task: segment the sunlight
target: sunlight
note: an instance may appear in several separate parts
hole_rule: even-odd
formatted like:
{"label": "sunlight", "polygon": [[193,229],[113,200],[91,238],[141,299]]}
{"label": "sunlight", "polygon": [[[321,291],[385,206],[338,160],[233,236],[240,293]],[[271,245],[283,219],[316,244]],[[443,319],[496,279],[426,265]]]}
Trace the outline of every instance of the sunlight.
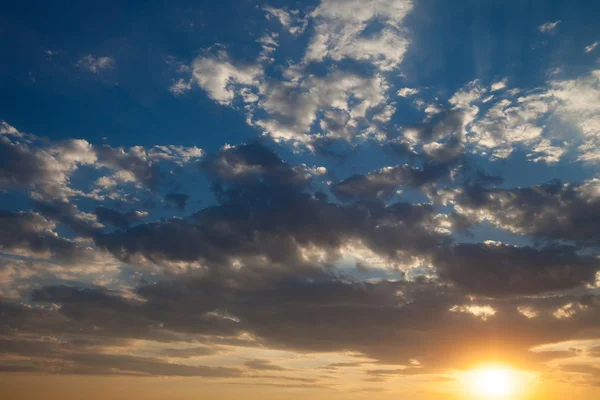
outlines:
{"label": "sunlight", "polygon": [[486,400],[489,399],[512,399],[520,393],[523,389],[523,380],[518,371],[506,367],[498,366],[485,366],[467,372],[464,377],[464,385],[468,392],[469,392],[478,399]]}

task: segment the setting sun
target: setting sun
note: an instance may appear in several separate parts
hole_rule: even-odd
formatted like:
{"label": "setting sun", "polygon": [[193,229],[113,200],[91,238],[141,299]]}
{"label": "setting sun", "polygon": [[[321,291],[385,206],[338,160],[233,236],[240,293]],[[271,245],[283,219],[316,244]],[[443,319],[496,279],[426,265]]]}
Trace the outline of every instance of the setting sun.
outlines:
{"label": "setting sun", "polygon": [[478,398],[489,399],[511,399],[518,394],[522,387],[522,378],[519,372],[506,367],[490,366],[485,366],[468,372],[465,377],[464,382],[467,391]]}

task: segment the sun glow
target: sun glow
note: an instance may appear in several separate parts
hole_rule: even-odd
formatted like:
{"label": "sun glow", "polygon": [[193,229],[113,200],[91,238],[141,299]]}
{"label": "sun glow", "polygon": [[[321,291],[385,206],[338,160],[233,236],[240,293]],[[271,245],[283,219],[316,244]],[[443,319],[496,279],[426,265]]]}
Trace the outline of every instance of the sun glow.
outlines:
{"label": "sun glow", "polygon": [[523,378],[518,371],[508,368],[500,366],[485,366],[470,371],[465,374],[464,381],[464,385],[470,393],[478,399],[485,400],[513,400],[523,389]]}

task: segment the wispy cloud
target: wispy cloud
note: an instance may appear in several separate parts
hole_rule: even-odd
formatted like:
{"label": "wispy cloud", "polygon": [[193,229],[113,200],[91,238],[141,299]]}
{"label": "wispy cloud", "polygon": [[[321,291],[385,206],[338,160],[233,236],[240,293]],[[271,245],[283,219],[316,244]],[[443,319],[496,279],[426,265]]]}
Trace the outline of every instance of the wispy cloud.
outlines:
{"label": "wispy cloud", "polygon": [[80,58],[77,62],[77,66],[81,68],[85,69],[95,74],[99,74],[101,71],[115,69],[116,65],[115,59],[109,56],[96,57],[90,54]]}
{"label": "wispy cloud", "polygon": [[543,24],[538,27],[539,31],[545,33],[554,33],[561,21],[562,20],[556,20],[558,21],[551,22],[547,22]]}
{"label": "wispy cloud", "polygon": [[600,42],[597,41],[585,47],[584,51],[586,52],[584,53],[589,53],[595,50],[599,44]]}

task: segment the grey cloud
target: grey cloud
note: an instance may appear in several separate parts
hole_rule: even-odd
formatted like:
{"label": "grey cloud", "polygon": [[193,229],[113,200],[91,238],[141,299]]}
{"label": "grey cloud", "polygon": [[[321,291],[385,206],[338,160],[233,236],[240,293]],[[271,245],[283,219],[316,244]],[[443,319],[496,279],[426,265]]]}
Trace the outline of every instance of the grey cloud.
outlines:
{"label": "grey cloud", "polygon": [[139,146],[134,147],[127,151],[121,148],[115,148],[106,145],[96,148],[96,152],[98,160],[97,162],[99,166],[104,166],[119,171],[125,171],[131,174],[135,181],[141,183],[150,188],[156,188],[159,184],[161,177],[160,171],[157,165],[148,160],[146,153],[144,148]]}
{"label": "grey cloud", "polygon": [[[61,286],[44,288],[34,292],[33,301],[56,304],[58,308],[41,309],[0,302],[0,331],[11,336],[17,331],[31,335],[61,336],[92,340],[141,339],[179,342],[208,335],[205,346],[220,337],[236,337],[243,331],[259,338],[262,346],[304,352],[353,351],[385,364],[408,365],[411,359],[419,359],[422,368],[401,369],[398,373],[425,374],[468,366],[474,357],[483,359],[498,356],[519,366],[543,368],[539,363],[549,361],[526,350],[536,345],[574,338],[592,337],[600,319],[600,300],[593,296],[555,296],[540,298],[510,299],[470,298],[462,291],[435,281],[399,282],[358,282],[345,277],[312,272],[290,272],[284,278],[263,270],[262,286],[247,285],[247,276],[258,271],[237,271],[239,284],[230,280],[236,276],[185,276],[140,287],[138,294],[142,300],[125,299],[100,289],[80,289]],[[147,370],[136,366],[142,359],[104,358],[98,361],[71,358],[79,364],[102,369],[109,365],[125,365],[124,372],[189,375],[199,372],[185,369],[158,372],[162,366],[150,365]],[[496,309],[496,315],[485,320],[470,314],[450,311],[453,304],[486,304]],[[566,319],[555,317],[554,312],[566,304],[582,305]],[[517,306],[535,307],[539,312],[537,318],[526,318],[517,311]],[[28,355],[37,359],[50,350],[41,349],[39,357],[33,354]]]}
{"label": "grey cloud", "polygon": [[[592,327],[598,327],[599,303],[596,299],[585,300],[575,297],[557,297],[545,299],[513,300],[482,300],[496,309],[496,315],[485,321],[473,315],[449,311],[453,304],[468,304],[468,297],[453,289],[434,283],[387,282],[371,283],[349,282],[341,278],[308,276],[275,280],[261,288],[240,286],[234,287],[223,281],[190,278],[144,286],[139,293],[148,301],[136,305],[129,311],[123,308],[120,301],[105,298],[101,295],[81,294],[71,291],[70,298],[64,293],[44,298],[62,305],[60,313],[75,321],[97,327],[89,335],[105,334],[120,335],[126,334],[118,321],[128,319],[130,324],[139,325],[139,314],[150,321],[146,326],[156,326],[159,320],[165,330],[185,332],[227,334],[197,323],[197,316],[206,310],[223,309],[239,318],[238,329],[261,337],[267,347],[310,352],[353,350],[386,364],[408,364],[411,359],[419,359],[422,368],[401,369],[395,373],[413,374],[439,372],[450,366],[468,365],[474,355],[483,358],[498,355],[519,365],[533,365],[546,360],[526,351],[536,344],[553,342],[586,332],[593,333]],[[563,304],[585,301],[587,309],[565,321],[557,318],[551,314]],[[541,311],[537,318],[529,319],[516,312],[516,306],[525,304],[535,306]],[[498,347],[500,331],[503,345]],[[214,319],[210,323],[218,324],[220,320]]]}
{"label": "grey cloud", "polygon": [[448,166],[440,165],[427,164],[422,168],[417,168],[406,165],[402,165],[387,167],[369,173],[365,175],[360,174],[356,174],[347,179],[333,185],[332,192],[339,198],[345,200],[356,198],[368,199],[381,198],[389,198],[401,187],[418,187],[435,182],[449,172]]}
{"label": "grey cloud", "polygon": [[146,214],[133,211],[129,211],[125,213],[122,213],[116,210],[110,209],[102,206],[98,206],[94,211],[94,215],[95,214],[99,222],[105,224],[110,224],[120,229],[125,229],[129,228],[130,224],[139,221]]}
{"label": "grey cloud", "polygon": [[248,368],[253,370],[270,371],[284,371],[287,369],[276,365],[268,361],[264,360],[249,360],[251,361],[247,361],[243,364]]}
{"label": "grey cloud", "polygon": [[435,161],[443,163],[447,163],[455,161],[464,151],[465,129],[472,112],[471,110],[457,109],[451,109],[429,118],[421,124],[404,129],[404,139],[396,143],[394,147],[402,149],[402,143],[407,146]]}
{"label": "grey cloud", "polygon": [[439,250],[434,257],[434,263],[441,277],[447,279],[463,288],[470,293],[489,296],[530,295],[553,291],[555,292],[593,283],[600,266],[600,261],[595,257],[578,255],[574,248],[563,246],[539,248],[513,246],[494,243],[480,244],[460,244]]}
{"label": "grey cloud", "polygon": [[388,257],[397,258],[402,254],[409,258],[429,250],[448,239],[435,231],[436,215],[434,206],[399,203],[390,205],[359,203],[343,206],[327,202],[324,196],[310,194],[307,176],[285,164],[276,154],[261,145],[253,144],[225,150],[214,156],[208,156],[202,164],[211,177],[217,204],[201,210],[188,219],[171,219],[155,223],[139,225],[126,231],[100,235],[96,239],[97,244],[106,248],[123,261],[132,262],[140,255],[158,265],[168,265],[170,261],[187,263],[202,261],[210,268],[217,266],[224,268],[236,257],[253,264],[252,258],[264,256],[273,264],[285,263],[289,268],[303,264],[302,249],[314,246],[328,250],[333,256],[345,239],[360,239],[369,247]]}
{"label": "grey cloud", "polygon": [[18,213],[14,213],[9,211],[0,211],[0,248],[6,251],[23,253],[29,256],[35,256],[55,258],[64,262],[75,262],[90,258],[92,251],[79,246],[75,242],[59,236],[52,232],[54,224],[39,214],[22,212]]}
{"label": "grey cloud", "polygon": [[458,195],[456,200],[462,214],[477,222],[482,216],[495,226],[525,235],[531,235],[541,239],[571,241],[581,245],[597,245],[600,240],[600,232],[597,227],[600,223],[600,198],[597,194],[597,183],[594,179],[583,184],[564,184],[558,181],[529,187],[509,189],[492,189],[475,186],[466,187]]}
{"label": "grey cloud", "polygon": [[94,211],[95,214],[98,219],[98,221],[104,224],[111,224],[120,229],[126,229],[129,227],[130,221],[126,216],[119,212],[102,206],[98,206]]}
{"label": "grey cloud", "polygon": [[43,159],[31,152],[27,146],[17,143],[12,143],[7,137],[0,137],[0,187],[23,186],[37,185],[42,184],[49,171],[44,168]]}
{"label": "grey cloud", "polygon": [[156,358],[102,353],[84,348],[73,348],[59,342],[50,341],[11,339],[0,339],[0,348],[4,354],[12,354],[31,358],[28,360],[19,360],[17,365],[2,365],[4,371],[25,372],[41,372],[65,374],[103,375],[108,374],[149,376],[211,377],[215,378],[232,377],[239,377],[242,373],[237,369],[233,368],[202,366],[168,363]]}
{"label": "grey cloud", "polygon": [[205,346],[200,347],[178,348],[173,348],[165,349],[163,352],[166,356],[176,358],[188,358],[218,354],[219,350],[217,348]]}

